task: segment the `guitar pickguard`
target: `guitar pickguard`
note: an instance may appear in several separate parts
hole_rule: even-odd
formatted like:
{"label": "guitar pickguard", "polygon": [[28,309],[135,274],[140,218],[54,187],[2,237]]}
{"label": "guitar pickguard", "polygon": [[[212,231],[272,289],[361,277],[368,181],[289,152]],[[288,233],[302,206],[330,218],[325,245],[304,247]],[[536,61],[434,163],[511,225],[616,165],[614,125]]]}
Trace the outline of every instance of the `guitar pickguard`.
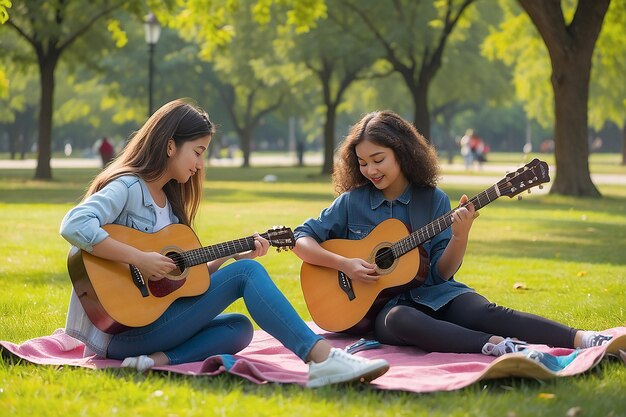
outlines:
{"label": "guitar pickguard", "polygon": [[173,280],[166,277],[160,280],[156,281],[149,280],[148,285],[151,294],[156,297],[164,297],[170,294],[184,285],[186,281],[186,278]]}
{"label": "guitar pickguard", "polygon": [[346,274],[341,271],[338,271],[338,282],[339,286],[342,290],[347,296],[350,301],[355,299],[355,294],[353,289],[351,280]]}

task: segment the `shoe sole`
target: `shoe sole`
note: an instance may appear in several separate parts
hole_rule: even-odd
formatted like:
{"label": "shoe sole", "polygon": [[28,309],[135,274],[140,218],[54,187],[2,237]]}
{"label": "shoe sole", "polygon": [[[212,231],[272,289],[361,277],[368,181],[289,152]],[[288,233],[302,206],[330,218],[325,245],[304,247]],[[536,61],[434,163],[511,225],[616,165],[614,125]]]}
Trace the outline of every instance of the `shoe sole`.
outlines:
{"label": "shoe sole", "polygon": [[348,384],[353,382],[368,383],[386,373],[389,369],[389,365],[385,364],[369,370],[364,373],[356,375],[352,373],[319,378],[306,384],[306,387],[311,388],[317,388],[328,385],[335,384]]}

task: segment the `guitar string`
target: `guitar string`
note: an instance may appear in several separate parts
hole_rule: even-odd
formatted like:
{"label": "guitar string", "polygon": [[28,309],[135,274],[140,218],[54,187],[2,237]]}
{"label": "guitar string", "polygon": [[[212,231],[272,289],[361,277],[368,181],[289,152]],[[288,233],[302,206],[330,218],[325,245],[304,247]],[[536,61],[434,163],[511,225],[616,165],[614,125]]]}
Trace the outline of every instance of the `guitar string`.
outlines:
{"label": "guitar string", "polygon": [[[246,252],[254,249],[254,236],[248,237],[227,242],[210,246],[193,249],[179,253],[181,261],[180,262],[175,260],[175,263],[180,270],[206,262],[236,253]],[[267,232],[259,235],[270,241],[271,246],[274,244],[272,239]]]}
{"label": "guitar string", "polygon": [[181,254],[185,260],[185,264],[188,266],[192,266],[196,265],[236,253],[245,252],[254,248],[254,237],[248,237],[228,242],[205,247],[198,248],[183,252]]}
{"label": "guitar string", "polygon": [[[383,264],[388,265],[395,259],[407,252],[413,249],[442,231],[448,228],[452,224],[451,215],[460,207],[464,207],[472,203],[479,209],[483,207],[496,199],[501,195],[507,193],[515,188],[509,181],[518,175],[502,180],[506,182],[500,187],[500,182],[495,184],[472,198],[465,203],[450,211],[432,222],[421,228],[416,233],[412,233],[408,236],[395,243],[390,247],[385,249],[375,256],[375,263],[378,265]],[[488,201],[483,204],[481,199],[484,194]],[[419,243],[415,238],[416,234],[420,238]],[[432,231],[430,235],[426,232],[430,229]],[[440,224],[444,222],[444,227]],[[438,232],[434,227],[437,226]],[[535,176],[534,180],[538,179]]]}

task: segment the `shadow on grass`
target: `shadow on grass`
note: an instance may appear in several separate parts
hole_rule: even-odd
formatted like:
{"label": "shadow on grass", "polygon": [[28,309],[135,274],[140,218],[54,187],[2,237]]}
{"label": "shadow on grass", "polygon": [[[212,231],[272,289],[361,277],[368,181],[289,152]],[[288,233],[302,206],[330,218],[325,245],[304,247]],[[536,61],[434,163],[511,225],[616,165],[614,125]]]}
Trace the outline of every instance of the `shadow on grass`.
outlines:
{"label": "shadow on grass", "polygon": [[205,178],[208,182],[213,181],[256,182],[262,181],[266,175],[276,175],[278,182],[301,183],[307,183],[314,182],[327,183],[331,180],[328,175],[321,174],[321,167],[249,167],[245,168],[241,167],[206,167]]}
{"label": "shadow on grass", "polygon": [[[532,241],[528,238],[509,239],[498,237],[496,245],[489,241],[480,241],[474,240],[472,243],[474,251],[495,256],[510,257],[513,253],[517,257],[543,259],[576,262],[599,263],[611,263],[617,265],[626,265],[626,257],[620,249],[626,247],[626,225],[620,225],[585,222],[581,227],[581,222],[569,221],[559,221],[557,226],[554,221],[545,220],[539,221],[534,219],[533,223],[535,228],[550,236],[548,240],[539,240]],[[607,247],[606,236],[611,236],[611,247]]]}
{"label": "shadow on grass", "polygon": [[214,188],[212,187],[204,192],[203,198],[208,201],[213,202],[225,203],[246,202],[275,200],[279,200],[283,201],[287,200],[304,201],[311,202],[309,201],[331,202],[333,198],[332,193],[313,192],[309,191],[295,192],[291,190],[276,190],[272,191],[264,190],[248,190],[239,192],[238,190],[231,188],[224,188],[220,187]]}

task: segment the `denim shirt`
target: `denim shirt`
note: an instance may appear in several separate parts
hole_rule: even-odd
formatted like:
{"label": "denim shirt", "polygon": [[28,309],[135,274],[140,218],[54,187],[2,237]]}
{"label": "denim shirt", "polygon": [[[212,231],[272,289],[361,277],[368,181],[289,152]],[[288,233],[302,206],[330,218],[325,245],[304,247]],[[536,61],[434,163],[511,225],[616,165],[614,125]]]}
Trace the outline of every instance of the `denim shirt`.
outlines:
{"label": "denim shirt", "polygon": [[[93,252],[93,246],[107,238],[108,234],[101,226],[108,224],[118,224],[133,228],[147,233],[152,233],[156,222],[156,205],[144,181],[133,175],[127,175],[115,179],[68,212],[63,219],[60,228],[60,234],[72,245],[89,252]],[[106,351],[112,336],[97,329],[89,320],[74,290],[72,290],[66,321],[66,333],[71,336],[85,343],[88,349],[84,352],[86,356],[92,352],[102,357],[106,357]],[[173,214],[170,203],[168,204],[171,223],[178,223],[179,219]]]}
{"label": "denim shirt", "polygon": [[[432,215],[432,220],[441,217],[451,209],[448,197],[441,189],[435,188],[432,200],[432,207],[427,207],[427,202],[421,201],[411,202],[412,192],[410,185],[396,200],[390,201],[386,200],[382,192],[369,184],[339,195],[328,208],[323,209],[317,219],[310,218],[294,230],[295,240],[307,236],[321,243],[329,239],[349,239],[354,240],[363,239],[379,224],[385,220],[392,218],[402,221],[406,225],[410,225],[410,210],[429,210]],[[459,295],[474,290],[452,279],[445,280],[439,275],[437,264],[453,234],[449,227],[422,245],[429,257],[430,266],[428,275],[423,285],[390,301],[393,305],[400,299],[409,299],[437,310]]]}

